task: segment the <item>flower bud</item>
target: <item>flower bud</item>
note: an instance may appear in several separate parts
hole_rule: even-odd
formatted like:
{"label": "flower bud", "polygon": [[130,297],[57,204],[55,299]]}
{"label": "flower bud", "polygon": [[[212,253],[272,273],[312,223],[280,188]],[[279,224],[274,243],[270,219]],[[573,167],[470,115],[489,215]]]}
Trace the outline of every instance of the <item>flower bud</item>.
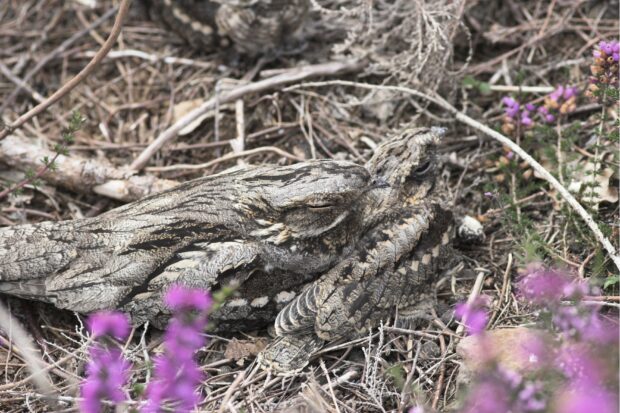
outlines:
{"label": "flower bud", "polygon": [[599,65],[591,65],[590,68],[592,74],[596,76],[601,74],[604,72],[603,68]]}

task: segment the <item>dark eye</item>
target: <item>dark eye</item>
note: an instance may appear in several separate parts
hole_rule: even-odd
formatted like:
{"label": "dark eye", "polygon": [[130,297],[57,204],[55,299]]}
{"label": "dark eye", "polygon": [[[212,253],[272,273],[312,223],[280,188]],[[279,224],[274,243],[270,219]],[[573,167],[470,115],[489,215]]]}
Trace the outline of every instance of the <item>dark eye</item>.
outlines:
{"label": "dark eye", "polygon": [[312,210],[320,211],[327,210],[334,207],[334,205],[333,204],[329,204],[325,203],[327,204],[318,204],[308,205],[308,208]]}
{"label": "dark eye", "polygon": [[413,170],[412,174],[418,176],[420,176],[426,174],[431,168],[431,162],[430,160],[425,162]]}

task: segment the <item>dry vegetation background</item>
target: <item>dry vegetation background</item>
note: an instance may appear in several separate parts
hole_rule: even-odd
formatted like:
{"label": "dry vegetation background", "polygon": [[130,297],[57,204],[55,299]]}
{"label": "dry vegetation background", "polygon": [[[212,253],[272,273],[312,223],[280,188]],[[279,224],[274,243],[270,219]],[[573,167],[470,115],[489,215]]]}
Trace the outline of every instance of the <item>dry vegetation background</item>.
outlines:
{"label": "dry vegetation background", "polygon": [[[511,286],[520,269],[534,256],[570,269],[581,276],[607,280],[617,271],[588,229],[552,188],[521,162],[507,168],[507,149],[428,100],[397,90],[328,83],[335,80],[411,88],[444,99],[469,116],[493,128],[499,128],[503,113],[499,100],[508,93],[518,94],[520,84],[540,93],[522,93],[527,101],[539,99],[559,84],[570,84],[586,90],[592,48],[602,39],[618,39],[618,1],[540,0],[513,1],[315,0],[309,25],[304,30],[305,50],[268,61],[232,57],[226,50],[208,55],[191,49],[175,34],[150,21],[140,2],[135,0],[117,44],[96,70],[64,98],[0,142],[0,179],[3,187],[19,181],[58,143],[73,111],[78,110],[87,120],[55,172],[44,173],[39,186],[26,185],[22,192],[0,200],[0,226],[93,216],[148,193],[188,179],[212,174],[236,165],[268,163],[286,164],[306,159],[331,158],[363,162],[388,134],[404,124],[436,125],[448,128],[440,151],[445,165],[442,175],[455,198],[458,214],[474,216],[483,223],[486,237],[480,244],[456,244],[459,261],[439,282],[439,307],[427,323],[413,330],[400,330],[388,325],[368,337],[327,347],[305,372],[294,378],[280,378],[247,369],[266,332],[250,332],[245,336],[212,337],[199,356],[207,376],[201,411],[261,412],[272,411],[365,412],[402,411],[415,402],[426,402],[439,411],[448,411],[457,398],[459,359],[454,349],[460,332],[452,317],[452,304],[481,289],[493,298],[490,328],[527,324],[528,312],[517,303]],[[115,1],[99,1],[91,9],[85,1],[35,0],[5,0],[0,3],[0,117],[7,125],[65,84],[85,66],[107,38],[115,16]],[[75,411],[78,383],[83,372],[87,339],[79,316],[34,303],[1,298],[35,340],[58,395],[45,397],[29,381],[23,352],[11,343],[9,331],[0,333],[0,411]],[[584,99],[561,127],[580,121],[564,151],[577,168],[592,159],[592,132],[599,124],[600,104]],[[337,61],[347,70],[306,80],[325,83],[309,85],[290,80],[226,100],[229,92],[276,76],[293,77],[296,68]],[[167,128],[211,98],[215,105],[140,165],[133,162]],[[135,366],[144,366],[138,378],[143,381],[150,355],[162,344],[158,331],[137,328],[126,345]],[[617,174],[605,180],[607,199],[592,206],[598,223],[611,227],[610,239],[618,246]],[[519,143],[544,166],[553,170],[556,141],[542,134]],[[618,171],[617,148],[610,143],[602,150],[611,169]],[[604,292],[611,312],[618,301],[618,286],[612,283]],[[617,120],[617,108],[609,111],[610,126]]]}

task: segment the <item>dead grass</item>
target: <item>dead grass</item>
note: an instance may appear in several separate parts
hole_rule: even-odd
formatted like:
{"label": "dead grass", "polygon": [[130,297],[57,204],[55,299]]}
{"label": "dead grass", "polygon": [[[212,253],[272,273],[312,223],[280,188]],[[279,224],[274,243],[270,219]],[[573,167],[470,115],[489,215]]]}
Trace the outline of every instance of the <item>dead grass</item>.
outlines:
{"label": "dead grass", "polygon": [[[575,219],[546,185],[500,166],[505,150],[425,103],[404,95],[339,86],[285,89],[280,88],[244,96],[242,108],[223,104],[190,132],[177,137],[151,158],[147,170],[162,178],[182,180],[210,174],[238,164],[291,163],[293,159],[332,158],[363,162],[389,131],[404,123],[448,126],[449,130],[441,150],[445,165],[443,175],[457,201],[457,213],[478,217],[485,225],[486,239],[480,245],[456,245],[459,258],[439,282],[437,311],[427,324],[408,330],[396,328],[393,320],[366,337],[347,343],[334,343],[321,352],[305,372],[293,378],[272,377],[254,367],[251,356],[236,361],[223,355],[232,337],[213,336],[200,355],[206,378],[200,412],[399,412],[418,402],[446,412],[457,398],[459,362],[454,352],[461,331],[453,320],[451,306],[474,292],[493,296],[491,328],[521,325],[530,317],[515,298],[512,283],[526,258],[521,220],[527,220],[546,245],[544,259],[562,263],[585,277],[592,275],[597,244],[588,233],[570,236]],[[215,90],[225,91],[256,68],[256,81],[291,68],[346,58],[366,59],[367,64],[357,73],[337,76],[341,79],[413,87],[439,92],[464,112],[492,126],[499,125],[501,93],[484,94],[461,83],[466,74],[493,85],[554,86],[559,83],[585,85],[591,47],[601,39],[612,39],[618,34],[618,2],[550,1],[412,1],[317,0],[308,33],[308,47],[302,54],[282,57],[261,67],[254,61],[231,62],[225,51],[208,56],[191,50],[177,37],[149,21],[136,1],[116,47],[100,67],[69,95],[14,133],[51,147],[57,141],[73,110],[79,110],[87,121],[70,153],[124,168],[188,108],[211,98]],[[0,111],[3,122],[9,123],[77,74],[106,38],[113,20],[112,1],[101,1],[95,9],[60,0],[11,0],[0,3],[0,62],[13,76],[0,75]],[[10,341],[11,331],[0,333],[0,410],[7,412],[32,411],[76,411],[77,385],[83,372],[87,339],[79,317],[41,305],[2,297],[16,319],[32,334],[57,395],[44,395],[27,380],[26,354]],[[0,222],[4,225],[92,216],[121,204],[94,194],[67,191],[61,183],[33,188],[0,203]],[[145,382],[151,357],[159,350],[159,332],[141,327],[135,330],[125,346],[135,367],[134,382]],[[587,153],[588,131],[595,123],[593,115],[600,107],[586,105],[566,121],[581,120],[585,126],[574,142],[575,150]],[[618,203],[602,207],[597,220],[611,224],[617,241]],[[9,167],[0,169],[1,180],[17,181],[23,174]],[[509,205],[483,196],[488,187],[514,201]],[[545,145],[525,142],[538,158],[543,157]],[[205,168],[165,170],[169,166],[206,163]],[[608,302],[617,301],[617,288],[608,292]],[[251,332],[250,343],[266,332]],[[16,84],[27,85],[17,95]]]}

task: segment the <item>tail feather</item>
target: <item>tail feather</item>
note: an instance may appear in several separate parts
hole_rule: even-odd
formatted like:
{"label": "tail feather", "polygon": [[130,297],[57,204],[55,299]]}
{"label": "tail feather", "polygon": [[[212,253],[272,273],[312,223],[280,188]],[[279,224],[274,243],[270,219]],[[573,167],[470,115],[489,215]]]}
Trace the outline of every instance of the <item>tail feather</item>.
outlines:
{"label": "tail feather", "polygon": [[44,222],[39,224],[17,226],[0,229],[0,282],[37,279],[57,271],[69,263],[76,254],[76,250],[73,233],[66,222]]}
{"label": "tail feather", "polygon": [[0,282],[0,293],[27,299],[35,299],[39,301],[50,302],[54,302],[54,297],[47,294],[44,278],[35,279],[24,281],[14,281]]}

